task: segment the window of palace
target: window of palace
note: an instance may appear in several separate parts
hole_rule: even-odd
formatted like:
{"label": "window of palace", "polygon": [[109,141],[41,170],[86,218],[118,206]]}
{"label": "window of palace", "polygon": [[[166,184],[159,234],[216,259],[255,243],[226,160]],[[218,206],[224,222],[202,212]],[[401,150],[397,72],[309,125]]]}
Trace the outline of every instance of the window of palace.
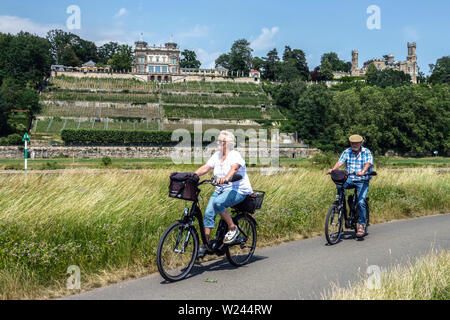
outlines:
{"label": "window of palace", "polygon": [[162,68],[162,72],[165,73],[169,72],[168,71],[168,67],[167,66],[163,66]]}

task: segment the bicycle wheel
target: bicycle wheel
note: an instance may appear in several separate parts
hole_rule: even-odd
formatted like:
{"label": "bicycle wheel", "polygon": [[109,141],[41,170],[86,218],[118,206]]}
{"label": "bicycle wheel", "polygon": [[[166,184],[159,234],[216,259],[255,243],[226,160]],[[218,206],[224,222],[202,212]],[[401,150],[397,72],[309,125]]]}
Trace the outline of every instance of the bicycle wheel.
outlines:
{"label": "bicycle wheel", "polygon": [[257,238],[256,227],[255,223],[252,219],[245,215],[239,215],[236,219],[235,223],[239,228],[240,233],[236,240],[233,244],[226,247],[226,255],[229,262],[233,265],[238,267],[243,265],[249,262],[253,255],[255,250]]}
{"label": "bicycle wheel", "polygon": [[328,212],[326,217],[325,230],[325,234],[327,242],[331,245],[338,243],[342,234],[343,228],[342,224],[343,220],[343,214],[342,210],[340,210],[338,205],[333,204],[330,208]]}
{"label": "bicycle wheel", "polygon": [[178,221],[167,228],[159,242],[157,252],[157,266],[160,273],[163,278],[169,281],[177,281],[185,278],[192,268],[195,262],[198,251],[199,241],[197,232],[193,226],[185,226],[182,222]]}

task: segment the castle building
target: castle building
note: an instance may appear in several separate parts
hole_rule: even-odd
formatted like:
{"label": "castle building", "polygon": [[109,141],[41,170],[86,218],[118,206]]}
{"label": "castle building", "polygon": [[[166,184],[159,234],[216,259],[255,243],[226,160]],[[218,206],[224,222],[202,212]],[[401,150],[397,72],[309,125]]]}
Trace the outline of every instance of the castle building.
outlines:
{"label": "castle building", "polygon": [[351,76],[363,76],[367,71],[369,65],[373,63],[378,70],[391,69],[399,71],[403,71],[411,76],[412,83],[417,83],[418,69],[416,50],[416,42],[410,43],[408,41],[408,54],[405,61],[394,61],[394,55],[391,54],[387,55],[386,59],[372,59],[367,61],[363,64],[362,68],[359,68],[358,59],[358,51],[354,50],[352,52],[352,61]]}
{"label": "castle building", "polygon": [[147,42],[141,41],[137,41],[135,44],[134,65],[132,71],[133,73],[146,74],[149,81],[170,82],[172,81],[172,76],[180,73],[180,50],[176,43],[171,42],[167,43],[163,46],[148,46]]}

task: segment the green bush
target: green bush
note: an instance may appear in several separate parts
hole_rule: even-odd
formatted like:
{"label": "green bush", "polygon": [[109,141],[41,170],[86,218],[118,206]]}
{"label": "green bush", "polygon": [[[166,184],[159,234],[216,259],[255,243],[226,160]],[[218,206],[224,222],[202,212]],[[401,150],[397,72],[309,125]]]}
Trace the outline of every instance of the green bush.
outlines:
{"label": "green bush", "polygon": [[111,165],[112,161],[110,157],[106,156],[104,156],[101,160],[103,165],[106,166],[107,166]]}
{"label": "green bush", "polygon": [[[111,130],[72,129],[65,129],[61,131],[61,139],[67,144],[138,144],[151,145],[155,144],[160,145],[172,145],[178,143],[178,141],[172,141],[172,131],[155,131]],[[191,137],[193,137],[193,133],[191,133]]]}
{"label": "green bush", "polygon": [[48,162],[47,160],[47,162],[39,166],[39,169],[44,170],[50,170],[63,169],[66,168],[62,165],[61,165],[54,161]]}
{"label": "green bush", "polygon": [[18,134],[10,134],[6,139],[8,145],[21,145],[23,143],[22,140],[22,136]]}
{"label": "green bush", "polygon": [[338,155],[337,155],[332,152],[320,152],[314,154],[311,159],[312,164],[318,167],[323,168],[327,168],[331,169],[337,161],[338,159]]}

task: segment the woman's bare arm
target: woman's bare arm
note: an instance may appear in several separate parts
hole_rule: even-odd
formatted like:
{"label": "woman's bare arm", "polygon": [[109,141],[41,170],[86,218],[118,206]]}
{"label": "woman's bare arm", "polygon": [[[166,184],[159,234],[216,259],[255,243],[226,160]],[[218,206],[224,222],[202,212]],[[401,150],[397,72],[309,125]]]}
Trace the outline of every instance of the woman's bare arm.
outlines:
{"label": "woman's bare arm", "polygon": [[234,175],[238,170],[241,166],[242,165],[237,164],[233,164],[230,170],[224,178],[221,178],[217,179],[217,182],[220,184],[226,183],[224,182],[227,181],[231,180]]}
{"label": "woman's bare arm", "polygon": [[195,173],[199,176],[201,176],[209,172],[212,168],[210,165],[206,164],[204,165],[195,171]]}

